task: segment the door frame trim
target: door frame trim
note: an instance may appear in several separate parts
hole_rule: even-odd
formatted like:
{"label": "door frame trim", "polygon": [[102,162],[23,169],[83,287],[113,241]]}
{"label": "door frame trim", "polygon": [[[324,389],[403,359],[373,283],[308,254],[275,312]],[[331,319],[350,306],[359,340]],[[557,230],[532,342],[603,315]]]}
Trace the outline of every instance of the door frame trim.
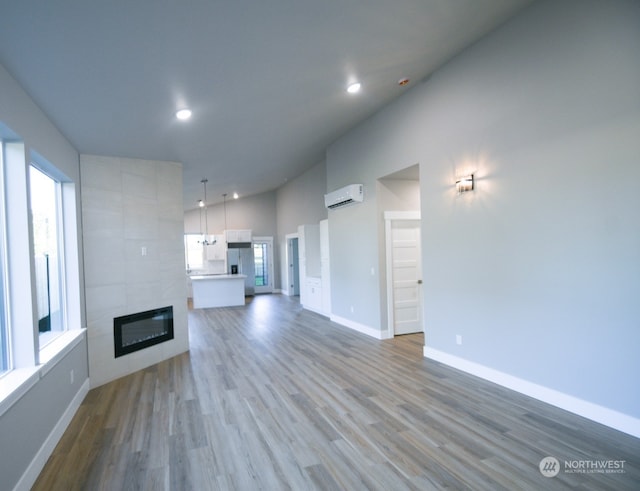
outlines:
{"label": "door frame trim", "polygon": [[[392,253],[391,228],[394,221],[412,220],[421,220],[421,215],[420,211],[384,211],[385,229],[385,246],[386,278],[387,314],[387,329],[386,338],[392,338],[395,336],[394,327],[393,290],[393,277],[392,270],[393,268]],[[422,321],[424,330],[424,315]]]}

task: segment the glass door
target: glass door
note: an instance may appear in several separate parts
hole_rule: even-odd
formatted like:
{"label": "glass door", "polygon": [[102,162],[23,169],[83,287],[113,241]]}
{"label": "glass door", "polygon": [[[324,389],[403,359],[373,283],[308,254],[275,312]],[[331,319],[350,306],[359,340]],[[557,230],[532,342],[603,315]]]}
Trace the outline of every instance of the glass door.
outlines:
{"label": "glass door", "polygon": [[253,243],[255,282],[255,293],[273,293],[273,237],[253,237]]}

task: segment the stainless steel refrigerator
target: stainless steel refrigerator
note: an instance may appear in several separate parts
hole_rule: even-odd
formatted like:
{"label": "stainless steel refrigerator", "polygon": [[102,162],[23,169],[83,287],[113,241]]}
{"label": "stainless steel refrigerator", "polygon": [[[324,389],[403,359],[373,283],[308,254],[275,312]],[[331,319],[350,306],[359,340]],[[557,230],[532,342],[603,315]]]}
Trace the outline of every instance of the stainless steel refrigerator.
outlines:
{"label": "stainless steel refrigerator", "polygon": [[239,274],[246,275],[245,282],[245,295],[254,295],[255,291],[255,271],[253,251],[251,244],[240,247],[234,247],[230,243],[227,252],[227,257],[228,273],[232,274],[234,270]]}

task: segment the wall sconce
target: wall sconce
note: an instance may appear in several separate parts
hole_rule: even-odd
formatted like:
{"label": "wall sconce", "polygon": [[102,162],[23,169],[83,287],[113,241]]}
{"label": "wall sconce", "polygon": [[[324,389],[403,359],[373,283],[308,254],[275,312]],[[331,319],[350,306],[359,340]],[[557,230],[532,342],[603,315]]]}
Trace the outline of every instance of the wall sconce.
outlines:
{"label": "wall sconce", "polygon": [[466,176],[460,177],[456,182],[456,189],[459,194],[462,193],[474,190],[474,173]]}

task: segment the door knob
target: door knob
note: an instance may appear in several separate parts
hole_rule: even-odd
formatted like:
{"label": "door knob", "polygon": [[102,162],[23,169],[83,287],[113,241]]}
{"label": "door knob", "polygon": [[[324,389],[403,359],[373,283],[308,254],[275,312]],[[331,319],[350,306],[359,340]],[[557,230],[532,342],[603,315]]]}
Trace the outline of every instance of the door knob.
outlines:
{"label": "door knob", "polygon": [[420,279],[418,280],[417,281],[418,284],[422,284],[422,280]]}

